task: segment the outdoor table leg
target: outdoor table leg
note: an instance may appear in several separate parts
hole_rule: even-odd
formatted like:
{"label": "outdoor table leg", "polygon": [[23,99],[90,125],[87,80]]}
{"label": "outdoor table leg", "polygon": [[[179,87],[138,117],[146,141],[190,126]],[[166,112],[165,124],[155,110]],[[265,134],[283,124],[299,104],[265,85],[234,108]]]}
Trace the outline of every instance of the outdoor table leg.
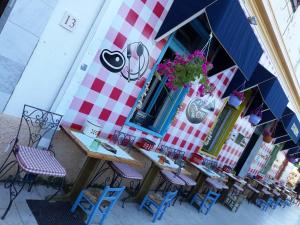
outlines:
{"label": "outdoor table leg", "polygon": [[155,179],[158,175],[160,170],[159,167],[157,167],[152,161],[151,166],[142,182],[140,189],[137,194],[135,198],[135,201],[140,202],[144,199],[144,197],[150,190],[152,184]]}
{"label": "outdoor table leg", "polygon": [[93,173],[92,173],[96,168],[98,165],[100,161],[100,160],[95,158],[89,157],[87,157],[82,168],[81,169],[69,193],[66,195],[62,196],[58,196],[53,199],[56,200],[62,200],[69,201],[73,202],[77,197],[82,189],[84,189],[88,184],[88,183],[90,180]]}
{"label": "outdoor table leg", "polygon": [[232,187],[233,189],[233,186],[235,182],[236,181],[234,181],[231,179],[229,179],[227,183],[228,189],[229,190],[222,192],[225,193],[221,195],[219,201],[221,202],[225,202],[226,199],[231,189]]}
{"label": "outdoor table leg", "polygon": [[194,195],[195,194],[200,191],[201,188],[204,184],[206,177],[203,173],[199,172],[197,177],[196,180],[197,184],[193,187],[188,197],[188,199],[192,199],[192,198]]}

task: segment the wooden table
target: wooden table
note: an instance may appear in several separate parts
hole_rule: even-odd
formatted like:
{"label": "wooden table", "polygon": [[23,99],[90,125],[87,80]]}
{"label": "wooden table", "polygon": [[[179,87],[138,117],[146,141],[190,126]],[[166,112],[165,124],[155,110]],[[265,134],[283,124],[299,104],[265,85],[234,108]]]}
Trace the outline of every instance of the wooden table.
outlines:
{"label": "wooden table", "polygon": [[[136,150],[143,154],[143,155],[151,161],[151,166],[143,180],[140,189],[137,194],[135,199],[137,202],[141,202],[144,198],[144,197],[150,190],[152,184],[156,177],[159,176],[159,173],[161,169],[172,171],[176,173],[179,167],[177,164],[175,164],[173,160],[162,154],[154,151],[148,151],[141,148],[137,146],[134,146]],[[159,163],[159,160],[160,156],[164,156],[168,162],[163,164]],[[183,173],[188,175],[192,174],[190,172],[182,168],[181,173]]]}
{"label": "wooden table", "polygon": [[[85,155],[86,159],[83,166],[80,171],[70,191],[67,195],[62,197],[63,198],[58,197],[58,199],[74,201],[82,189],[86,188],[89,182],[92,177],[93,172],[97,167],[101,160],[119,162],[128,164],[139,167],[143,165],[131,156],[125,151],[117,145],[111,143],[105,139],[97,138],[95,139],[87,136],[81,132],[77,131],[61,126],[62,129],[67,135],[79,148]],[[118,152],[114,153],[109,151],[103,147],[101,143],[107,144],[114,148]]]}
{"label": "wooden table", "polygon": [[204,185],[205,181],[208,177],[213,178],[221,178],[221,176],[212,170],[203,165],[199,165],[194,163],[194,162],[187,161],[187,162],[199,171],[198,175],[196,179],[197,184],[193,187],[190,193],[189,198],[192,198],[194,195],[195,194],[200,191],[201,187]]}
{"label": "wooden table", "polygon": [[262,182],[258,180],[254,179],[254,183],[255,181],[258,185],[258,189],[261,190],[264,188],[268,189],[269,191],[270,187],[269,185]]}
{"label": "wooden table", "polygon": [[235,182],[237,182],[241,184],[243,187],[247,182],[245,180],[240,178],[236,176],[231,173],[223,172],[228,178]]}
{"label": "wooden table", "polygon": [[206,182],[210,185],[215,189],[216,189],[216,192],[220,192],[222,190],[227,190],[229,188],[226,184],[221,181],[218,181],[220,180],[214,178],[208,177],[207,179],[206,177]]}
{"label": "wooden table", "polygon": [[[227,192],[224,192],[220,198],[220,201],[223,202],[225,201],[228,196],[230,192],[232,192],[231,188],[232,189],[234,187],[235,183],[237,183],[241,186],[244,186],[247,182],[244,180],[236,176],[231,173],[225,172],[222,173],[224,174],[229,178],[227,184],[227,185],[229,188]],[[240,187],[236,187],[238,186],[237,184],[235,188],[240,191],[240,190],[244,188]]]}

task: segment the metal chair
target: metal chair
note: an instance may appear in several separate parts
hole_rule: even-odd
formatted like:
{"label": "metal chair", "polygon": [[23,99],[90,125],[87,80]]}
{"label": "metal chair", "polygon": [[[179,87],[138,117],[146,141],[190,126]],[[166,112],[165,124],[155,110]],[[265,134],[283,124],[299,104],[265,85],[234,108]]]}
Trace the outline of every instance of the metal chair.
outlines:
{"label": "metal chair", "polygon": [[238,209],[242,202],[246,197],[243,192],[245,192],[244,191],[243,187],[242,187],[236,183],[235,183],[229,191],[229,192],[225,200],[224,204],[231,210],[235,212],[237,212]]}
{"label": "metal chair", "polygon": [[102,192],[100,189],[88,189],[81,191],[79,195],[73,205],[70,212],[74,213],[78,206],[79,207],[87,214],[86,224],[88,225],[92,224],[93,221],[96,215],[97,215],[101,216],[100,220],[99,225],[102,225],[114,206],[120,197],[123,192],[125,188],[126,187],[116,188],[111,188],[107,186],[106,186]]}
{"label": "metal chair", "polygon": [[[90,182],[89,186],[91,186],[95,180],[96,180],[101,176],[103,175],[106,170],[111,169],[112,169],[113,173],[113,175],[111,179],[109,177],[105,179],[105,186],[109,180],[111,180],[110,185],[112,187],[119,187],[122,182],[123,179],[126,179],[131,180],[129,189],[127,189],[129,196],[123,199],[123,207],[126,200],[127,200],[135,194],[139,188],[140,184],[140,182],[143,178],[143,175],[136,170],[136,169],[129,165],[124,163],[110,162],[106,162],[102,164],[102,165]],[[112,137],[112,141],[117,144],[124,147],[124,149],[128,150],[129,152],[133,145],[135,140],[135,136],[130,135],[120,131],[115,131],[113,136]],[[138,182],[135,186],[134,182]]]}
{"label": "metal chair", "polygon": [[58,191],[62,189],[66,172],[59,162],[55,158],[55,153],[51,150],[52,146],[51,143],[54,135],[60,123],[62,116],[58,114],[54,113],[28,105],[24,105],[22,116],[18,129],[16,137],[10,142],[10,151],[4,162],[0,168],[0,179],[9,173],[12,169],[16,167],[15,174],[4,179],[4,187],[10,190],[10,201],[2,217],[4,219],[13,202],[24,188],[25,184],[29,185],[28,191],[30,191],[38,176],[39,175],[48,176],[52,178],[52,182],[55,182],[58,189],[50,199],[58,193]]}
{"label": "metal chair", "polygon": [[202,196],[198,193],[195,194],[192,199],[191,202],[192,206],[195,203],[199,206],[198,211],[199,212],[203,213],[204,215],[208,215],[207,214],[211,208],[217,201],[219,198],[221,194],[213,192],[214,191],[208,191],[206,195],[204,196]]}
{"label": "metal chair", "polygon": [[175,160],[175,163],[178,163],[183,160],[185,152],[178,149],[177,149],[163,145],[161,145],[161,146],[157,148],[157,151],[161,153],[174,160]]}
{"label": "metal chair", "polygon": [[159,195],[155,194],[147,194],[144,198],[140,206],[139,205],[139,209],[140,211],[143,207],[144,208],[150,212],[152,215],[153,213],[152,222],[155,222],[157,219],[160,220],[168,207],[169,207],[177,194],[177,191],[173,192],[167,192],[163,199]]}

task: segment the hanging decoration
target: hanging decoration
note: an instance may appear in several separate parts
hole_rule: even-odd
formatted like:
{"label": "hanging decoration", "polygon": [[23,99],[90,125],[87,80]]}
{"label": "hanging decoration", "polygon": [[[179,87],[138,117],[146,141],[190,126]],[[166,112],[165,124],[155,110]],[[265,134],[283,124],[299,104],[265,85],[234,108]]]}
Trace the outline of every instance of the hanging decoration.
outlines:
{"label": "hanging decoration", "polygon": [[148,68],[149,64],[150,57],[149,56],[149,51],[145,45],[141,42],[135,42],[128,44],[126,48],[123,51],[123,55],[126,51],[127,64],[121,72],[122,77],[123,77],[129,82],[131,81],[135,81],[139,79],[144,75]]}
{"label": "hanging decoration", "polygon": [[105,68],[111,72],[115,73],[122,72],[120,71],[124,68],[126,60],[124,56],[121,52],[117,51],[111,51],[107,49],[103,49],[100,55],[100,61]]}
{"label": "hanging decoration", "polygon": [[206,95],[206,98],[198,98],[198,97],[191,100],[188,105],[186,111],[186,116],[189,122],[193,124],[198,124],[204,121],[209,113],[214,112],[215,108],[215,100],[214,98],[209,96],[210,95]]}
{"label": "hanging decoration", "polygon": [[251,125],[255,126],[258,125],[262,118],[262,116],[263,102],[261,105],[250,114],[249,121],[251,124]]}
{"label": "hanging decoration", "polygon": [[165,84],[168,89],[172,90],[176,90],[183,87],[187,88],[191,87],[194,83],[199,86],[197,92],[201,97],[209,93],[211,94],[215,88],[214,84],[210,83],[207,76],[208,71],[214,67],[207,59],[207,57],[211,41],[213,37],[211,33],[209,40],[205,45],[202,50],[195,50],[193,53],[183,56],[175,52],[175,56],[174,60],[168,59],[161,63],[157,66],[157,70],[155,74],[160,81],[162,76],[166,76],[167,80]]}
{"label": "hanging decoration", "polygon": [[276,129],[278,122],[277,120],[271,127],[264,129],[263,136],[263,141],[267,143],[271,143],[273,139],[273,135]]}
{"label": "hanging decoration", "polygon": [[144,75],[148,68],[149,64],[150,57],[149,56],[149,52],[146,46],[141,42],[135,42],[128,44],[122,52],[118,51],[111,51],[108,49],[103,49],[100,55],[100,61],[105,68],[111,72],[116,73],[120,72],[122,77],[125,78],[128,82],[135,81],[139,79]]}
{"label": "hanging decoration", "polygon": [[245,87],[246,81],[244,81],[237,89],[233,91],[229,97],[228,101],[228,105],[229,105],[236,109],[239,105],[240,106],[245,99],[245,97],[244,92],[241,91],[245,89]]}

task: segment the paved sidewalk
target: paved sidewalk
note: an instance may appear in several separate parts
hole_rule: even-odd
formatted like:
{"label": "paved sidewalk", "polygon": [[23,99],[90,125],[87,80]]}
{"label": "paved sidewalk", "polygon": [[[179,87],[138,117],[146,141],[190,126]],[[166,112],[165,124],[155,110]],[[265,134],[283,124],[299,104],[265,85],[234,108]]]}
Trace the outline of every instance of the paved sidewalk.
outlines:
{"label": "paved sidewalk", "polygon": [[[169,208],[161,221],[158,221],[154,224],[161,225],[215,225],[300,225],[300,207],[292,206],[294,207],[280,208],[264,212],[255,206],[246,202],[244,202],[237,213],[233,213],[226,208],[219,204],[215,205],[207,216],[198,213],[196,209],[187,203],[180,204],[178,203],[173,207]],[[42,199],[54,191],[42,186],[35,186],[31,192],[24,191],[16,200],[13,205],[5,220],[0,221],[0,225],[38,225],[26,203],[26,199]],[[109,217],[108,217],[104,225],[154,225],[151,221],[151,215],[144,210],[140,211],[137,210],[137,204],[131,203],[126,203],[124,210],[119,203],[113,210]],[[0,213],[2,214],[8,202],[9,196],[8,190],[4,189],[2,183],[0,186]]]}

